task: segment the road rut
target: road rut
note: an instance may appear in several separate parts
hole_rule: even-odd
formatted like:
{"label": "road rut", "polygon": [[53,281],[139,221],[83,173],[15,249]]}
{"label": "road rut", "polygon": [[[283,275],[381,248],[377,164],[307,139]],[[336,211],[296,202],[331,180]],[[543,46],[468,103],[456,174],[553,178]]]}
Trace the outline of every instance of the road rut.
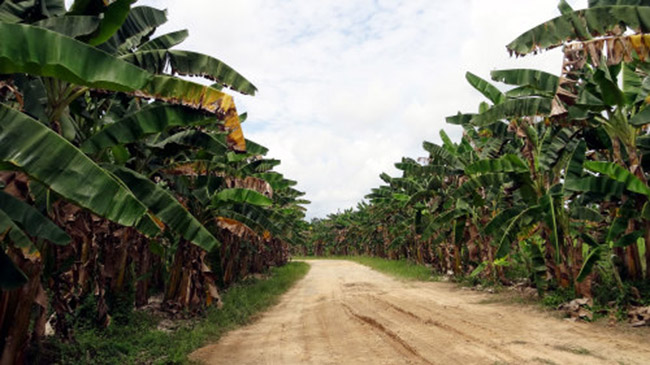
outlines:
{"label": "road rut", "polygon": [[310,273],[283,296],[279,304],[265,313],[253,324],[228,333],[219,342],[194,352],[190,359],[208,364],[650,364],[650,337],[642,334],[631,334],[590,324],[569,322],[548,316],[531,308],[498,304],[480,304],[490,295],[457,289],[453,284],[399,281],[350,261],[328,260],[310,260]]}

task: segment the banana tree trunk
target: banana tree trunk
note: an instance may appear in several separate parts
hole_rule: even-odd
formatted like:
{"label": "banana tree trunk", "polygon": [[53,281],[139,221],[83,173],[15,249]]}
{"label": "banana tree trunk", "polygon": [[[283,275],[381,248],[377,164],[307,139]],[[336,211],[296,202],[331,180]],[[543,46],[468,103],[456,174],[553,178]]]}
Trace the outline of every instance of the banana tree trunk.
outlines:
{"label": "banana tree trunk", "polygon": [[20,288],[12,291],[0,291],[0,303],[2,307],[0,327],[0,365],[12,365],[25,363],[24,355],[30,339],[29,332],[33,305],[41,287],[41,275],[43,267],[40,257],[23,254],[20,250],[11,248],[7,254],[12,260],[28,277],[28,282]]}

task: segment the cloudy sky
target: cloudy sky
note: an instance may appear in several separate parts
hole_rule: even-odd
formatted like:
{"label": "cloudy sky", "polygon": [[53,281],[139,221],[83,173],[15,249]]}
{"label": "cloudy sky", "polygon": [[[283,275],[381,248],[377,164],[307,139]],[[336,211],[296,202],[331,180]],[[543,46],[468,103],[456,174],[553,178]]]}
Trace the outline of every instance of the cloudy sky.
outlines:
{"label": "cloudy sky", "polygon": [[[533,67],[558,74],[562,58],[557,51],[521,59],[509,58],[504,46],[527,29],[558,15],[557,0],[402,0],[183,0],[144,0],[137,3],[168,9],[169,22],[157,34],[180,29],[189,29],[191,37],[180,47],[209,54],[229,64],[253,82],[260,91],[255,97],[236,96],[237,108],[250,114],[243,131],[247,137],[270,148],[269,156],[283,160],[278,170],[299,183],[298,187],[312,201],[307,217],[322,217],[337,210],[352,207],[380,182],[380,172],[397,173],[392,164],[404,156],[417,157],[423,155],[421,144],[423,140],[439,142],[439,130],[444,128],[453,139],[460,139],[460,130],[445,124],[445,117],[460,111],[475,111],[482,98],[464,79],[465,72],[470,71],[488,79],[490,70],[508,68]],[[587,0],[568,0],[575,9],[586,7]]]}

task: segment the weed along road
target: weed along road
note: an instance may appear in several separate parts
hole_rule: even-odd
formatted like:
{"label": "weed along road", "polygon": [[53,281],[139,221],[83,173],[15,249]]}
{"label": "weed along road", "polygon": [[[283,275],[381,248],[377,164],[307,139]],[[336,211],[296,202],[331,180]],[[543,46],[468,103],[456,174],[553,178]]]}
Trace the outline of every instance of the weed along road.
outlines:
{"label": "weed along road", "polygon": [[334,260],[313,260],[308,275],[283,296],[279,304],[264,314],[252,324],[225,335],[219,342],[196,351],[190,358],[207,364],[503,364],[650,364],[650,339],[645,332],[627,333],[597,325],[571,322],[549,316],[530,307],[489,303],[490,294],[462,290],[452,284],[424,282],[407,282],[396,280],[354,262]]}

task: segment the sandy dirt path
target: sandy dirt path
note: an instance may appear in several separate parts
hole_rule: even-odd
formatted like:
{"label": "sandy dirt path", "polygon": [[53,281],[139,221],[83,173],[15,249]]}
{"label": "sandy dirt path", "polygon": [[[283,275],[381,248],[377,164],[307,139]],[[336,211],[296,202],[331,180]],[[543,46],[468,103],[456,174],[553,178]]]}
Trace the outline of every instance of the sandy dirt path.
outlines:
{"label": "sandy dirt path", "polygon": [[545,315],[532,308],[499,304],[480,304],[491,295],[462,290],[451,284],[399,281],[350,261],[310,260],[311,269],[307,276],[282,297],[281,302],[264,314],[253,324],[228,333],[218,343],[202,348],[191,355],[191,359],[208,364],[650,364],[650,338],[647,331],[631,334],[590,324],[570,322]]}

